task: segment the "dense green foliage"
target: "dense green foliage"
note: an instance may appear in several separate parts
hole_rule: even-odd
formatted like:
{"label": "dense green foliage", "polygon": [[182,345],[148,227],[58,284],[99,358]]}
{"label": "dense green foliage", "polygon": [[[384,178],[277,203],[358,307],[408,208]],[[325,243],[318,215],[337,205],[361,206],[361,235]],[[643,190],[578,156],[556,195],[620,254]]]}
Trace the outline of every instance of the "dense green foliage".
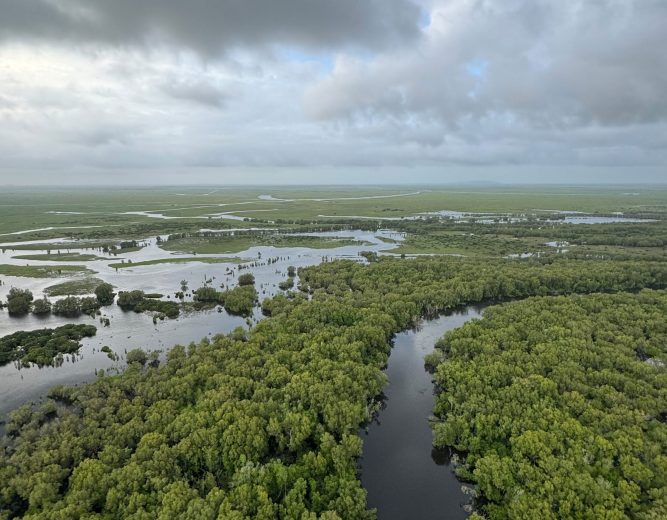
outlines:
{"label": "dense green foliage", "polygon": [[35,300],[33,304],[32,309],[33,314],[38,315],[43,315],[50,314],[52,310],[52,305],[45,295],[42,299]]}
{"label": "dense green foliage", "polygon": [[[117,303],[123,310],[132,310],[137,313],[146,312],[151,312],[173,319],[178,317],[180,313],[180,308],[179,304],[175,302],[156,299],[152,299],[150,294],[148,295],[140,290],[135,290],[131,291],[119,291]],[[160,295],[154,295],[159,297]]]}
{"label": "dense green foliage", "polygon": [[134,310],[135,307],[145,299],[145,293],[140,290],[133,290],[131,291],[120,291],[118,295],[117,304],[119,306],[124,310]]}
{"label": "dense green foliage", "polygon": [[[282,295],[262,304],[271,315],[251,330],[169,351],[165,365],[156,369],[133,362],[125,373],[53,395],[64,395],[70,406],[53,409],[20,409],[7,426],[12,436],[0,458],[0,515],[51,518],[107,518],[358,519],[371,518],[356,472],[356,460],[362,449],[357,427],[371,417],[373,400],[387,381],[382,371],[387,359],[392,334],[413,324],[422,316],[485,299],[581,291],[609,291],[667,286],[667,268],[659,263],[558,261],[554,263],[501,261],[492,268],[484,263],[449,258],[381,259],[366,266],[348,260],[300,270],[302,287],[313,294],[311,300],[300,294],[289,298]],[[251,285],[224,292],[227,305],[230,293],[255,292]]]}
{"label": "dense green foliage", "polygon": [[226,310],[232,314],[246,316],[251,314],[257,300],[257,291],[253,285],[240,285],[236,288],[218,292],[215,288],[208,286],[201,287],[194,291],[195,299],[200,302],[207,303],[216,303],[224,306]]}
{"label": "dense green foliage", "polygon": [[255,281],[254,275],[250,273],[244,273],[246,274],[241,274],[238,279],[238,285],[241,286],[250,285],[254,285]]}
{"label": "dense green foliage", "polygon": [[146,352],[141,349],[134,349],[129,351],[126,356],[126,360],[128,364],[133,363],[138,363],[143,366],[147,360],[147,356]]}
{"label": "dense green foliage", "polygon": [[87,297],[79,298],[75,296],[68,296],[57,301],[53,304],[52,309],[53,314],[69,317],[76,317],[83,313],[84,314],[93,314],[99,309],[100,305],[96,297]]}
{"label": "dense green foliage", "polygon": [[437,399],[436,414],[442,421],[434,426],[436,444],[452,446],[467,453],[467,463],[463,473],[476,481],[486,501],[482,507],[493,519],[536,518],[665,518],[667,511],[667,428],[664,415],[667,410],[667,381],[664,368],[667,361],[667,293],[646,291],[634,296],[629,294],[536,298],[487,309],[485,317],[448,333],[438,345],[446,360],[437,368],[436,380],[442,392]]}
{"label": "dense green foliage", "polygon": [[101,306],[107,306],[113,304],[116,294],[113,290],[113,286],[108,283],[102,283],[95,288],[95,294],[98,301]]}
{"label": "dense green foliage", "polygon": [[33,299],[33,295],[31,291],[12,287],[7,296],[7,308],[10,315],[20,315],[28,313],[30,310]]}
{"label": "dense green foliage", "polygon": [[19,361],[24,365],[31,363],[42,365],[52,365],[58,355],[76,353],[80,347],[79,341],[84,337],[95,336],[97,327],[89,325],[75,325],[71,324],[53,329],[42,329],[28,332],[22,331],[0,338],[0,366],[13,361]]}

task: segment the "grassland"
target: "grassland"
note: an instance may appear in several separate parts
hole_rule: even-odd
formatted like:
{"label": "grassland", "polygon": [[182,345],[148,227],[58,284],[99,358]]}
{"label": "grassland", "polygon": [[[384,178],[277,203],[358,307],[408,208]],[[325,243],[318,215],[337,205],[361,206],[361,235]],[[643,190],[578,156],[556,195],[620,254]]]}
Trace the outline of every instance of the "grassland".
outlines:
{"label": "grassland", "polygon": [[71,253],[58,253],[54,254],[42,254],[24,255],[14,256],[15,259],[27,260],[48,261],[64,262],[69,261],[84,261],[103,260],[107,258],[91,254]]}
{"label": "grassland", "polygon": [[[63,237],[83,239],[128,239],[196,231],[202,227],[219,229],[267,225],[283,225],[287,220],[330,221],[319,214],[340,218],[355,216],[400,218],[426,212],[445,210],[473,212],[530,213],[539,210],[566,210],[607,214],[618,211],[628,214],[667,215],[667,189],[639,187],[546,187],[515,186],[498,188],[436,187],[270,188],[167,188],[66,189],[9,189],[0,194],[0,241],[12,242]],[[209,217],[216,214],[236,211],[238,216],[260,220],[256,222],[222,220]],[[166,215],[168,220],[127,212],[147,212]],[[261,195],[270,195],[279,200],[262,200]]]}
{"label": "grassland", "polygon": [[179,264],[193,262],[212,264],[220,263],[239,264],[250,260],[238,257],[219,258],[211,257],[178,257],[176,258],[170,258],[150,260],[149,261],[135,262],[115,263],[109,264],[109,267],[117,269],[124,269],[163,264]]}
{"label": "grassland", "polygon": [[70,276],[78,274],[91,274],[94,272],[83,266],[73,265],[41,266],[24,266],[5,264],[0,264],[0,275],[21,277],[44,278],[50,278]]}
{"label": "grassland", "polygon": [[446,231],[415,235],[409,235],[404,242],[389,252],[400,254],[453,254],[467,256],[504,256],[551,249],[544,245],[546,240],[534,237],[518,238],[507,235],[479,235],[454,231]]}
{"label": "grassland", "polygon": [[166,250],[186,252],[200,254],[233,253],[244,251],[254,246],[293,247],[305,247],[318,249],[358,245],[362,243],[351,239],[295,235],[263,234],[249,234],[245,235],[223,236],[198,236],[172,239],[163,243],[161,247]]}
{"label": "grassland", "polygon": [[85,278],[71,280],[50,286],[44,290],[45,294],[52,296],[83,295],[86,294],[92,294],[97,286],[103,282],[102,280],[92,277],[87,277]]}

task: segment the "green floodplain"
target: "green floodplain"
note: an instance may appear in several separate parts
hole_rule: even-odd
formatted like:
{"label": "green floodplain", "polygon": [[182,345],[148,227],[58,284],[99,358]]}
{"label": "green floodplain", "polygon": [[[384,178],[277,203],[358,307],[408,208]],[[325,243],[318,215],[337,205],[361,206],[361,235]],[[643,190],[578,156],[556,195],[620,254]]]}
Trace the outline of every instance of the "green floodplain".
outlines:
{"label": "green floodplain", "polygon": [[[170,319],[180,316],[184,293],[191,292],[196,303],[218,305],[244,318],[260,307],[265,318],[233,332],[169,350],[162,361],[132,350],[124,370],[87,384],[54,387],[44,399],[9,413],[0,444],[0,518],[343,519],[375,519],[357,470],[363,445],[360,428],[374,417],[378,397],[388,382],[384,372],[395,335],[443,313],[469,305],[488,304],[482,317],[446,334],[424,361],[433,374],[436,401],[430,417],[434,447],[453,449],[458,455],[457,476],[475,490],[471,519],[658,519],[667,517],[667,188],[639,186],[367,187],[182,187],[91,189],[8,189],[0,194],[0,281],[20,287],[54,277],[43,291],[48,298],[67,297],[79,315],[114,303],[116,289],[104,283],[104,270],[170,269],[194,261],[223,272],[238,263],[238,286],[216,290],[204,279],[201,287],[182,286],[180,295],[167,299],[122,287],[117,306]],[[387,249],[290,270],[277,295],[264,298],[255,282],[247,249],[257,246],[327,250],[368,245],[335,232],[392,230],[396,238],[380,237]],[[53,357],[77,351],[82,331],[45,329],[0,337],[5,361],[57,366]],[[51,304],[38,294],[17,293],[22,313],[50,312]],[[129,264],[121,255],[141,251],[151,238],[162,256]]]}

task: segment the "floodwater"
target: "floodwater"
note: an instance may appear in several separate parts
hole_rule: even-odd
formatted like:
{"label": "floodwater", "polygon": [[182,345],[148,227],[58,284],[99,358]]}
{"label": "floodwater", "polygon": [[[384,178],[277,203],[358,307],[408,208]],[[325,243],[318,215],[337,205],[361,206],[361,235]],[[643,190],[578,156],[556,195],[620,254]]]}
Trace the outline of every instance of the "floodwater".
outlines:
{"label": "floodwater", "polygon": [[[58,327],[70,323],[89,323],[97,326],[97,336],[84,338],[78,356],[67,356],[60,367],[18,367],[12,363],[0,367],[0,423],[8,412],[25,403],[38,400],[45,395],[52,386],[60,384],[78,384],[93,379],[97,370],[115,371],[124,367],[124,353],[135,348],[166,351],[176,344],[186,345],[216,334],[227,333],[240,326],[247,326],[246,319],[215,310],[184,313],[176,320],[165,319],[154,325],[151,315],[123,311],[116,305],[101,308],[103,315],[111,320],[111,327],[103,327],[98,320],[87,316],[71,319],[56,316],[38,317],[31,314],[23,317],[10,317],[5,309],[0,311],[0,337],[19,331]],[[139,289],[149,293],[160,293],[174,300],[182,280],[187,281],[190,291],[202,286],[208,279],[213,287],[235,286],[239,274],[253,273],[260,301],[279,293],[278,284],[285,279],[288,266],[303,267],[338,258],[346,258],[363,261],[360,251],[383,251],[393,248],[395,244],[384,242],[381,237],[402,240],[402,235],[388,231],[342,231],[323,233],[307,233],[307,235],[356,239],[360,244],[326,249],[257,247],[235,254],[208,254],[200,256],[230,259],[229,263],[209,264],[196,262],[136,266],[120,269],[109,267],[110,263],[130,260],[134,263],[150,260],[176,258],[184,254],[166,251],[160,248],[155,238],[143,240],[148,245],[138,251],[100,260],[61,262],[14,259],[15,255],[47,253],[39,250],[24,251],[7,249],[0,253],[0,264],[29,265],[58,265],[73,263],[83,265],[96,272],[95,276],[114,285],[117,291]],[[34,278],[1,276],[0,299],[4,301],[11,286],[31,290],[37,300],[46,287],[66,281],[72,278]],[[100,349],[107,345],[120,359],[114,362]],[[252,260],[248,267],[239,270],[236,257]],[[99,249],[72,249],[81,252],[105,256]],[[261,319],[261,312],[257,309],[250,323]],[[53,239],[58,244],[65,239]]]}
{"label": "floodwater", "polygon": [[424,322],[418,329],[401,333],[396,336],[386,371],[389,381],[385,390],[384,406],[363,436],[364,446],[359,468],[362,484],[368,492],[368,508],[377,508],[379,520],[429,519],[450,520],[466,519],[469,514],[463,509],[470,501],[470,497],[462,491],[462,484],[454,475],[447,451],[432,449],[432,436],[429,420],[435,400],[431,375],[425,370],[424,357],[433,350],[435,343],[444,333],[480,316],[481,308],[470,307],[465,310]]}

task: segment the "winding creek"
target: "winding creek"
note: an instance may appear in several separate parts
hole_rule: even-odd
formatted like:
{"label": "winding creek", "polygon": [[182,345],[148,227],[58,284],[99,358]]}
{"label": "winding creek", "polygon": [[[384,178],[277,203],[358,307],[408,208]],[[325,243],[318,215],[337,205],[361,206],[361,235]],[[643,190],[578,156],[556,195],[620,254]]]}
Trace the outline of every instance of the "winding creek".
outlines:
{"label": "winding creek", "polygon": [[471,498],[462,491],[462,484],[454,474],[447,451],[432,448],[432,435],[429,423],[435,400],[431,375],[425,370],[424,357],[433,350],[435,343],[445,332],[461,326],[468,321],[481,316],[481,307],[469,308],[423,322],[417,329],[404,332],[396,335],[386,371],[389,381],[384,391],[384,404],[375,421],[363,432],[364,446],[359,466],[362,484],[368,492],[368,507],[377,509],[379,520],[402,520],[411,518],[423,520],[437,519],[455,520],[467,518],[468,514],[464,508]]}

